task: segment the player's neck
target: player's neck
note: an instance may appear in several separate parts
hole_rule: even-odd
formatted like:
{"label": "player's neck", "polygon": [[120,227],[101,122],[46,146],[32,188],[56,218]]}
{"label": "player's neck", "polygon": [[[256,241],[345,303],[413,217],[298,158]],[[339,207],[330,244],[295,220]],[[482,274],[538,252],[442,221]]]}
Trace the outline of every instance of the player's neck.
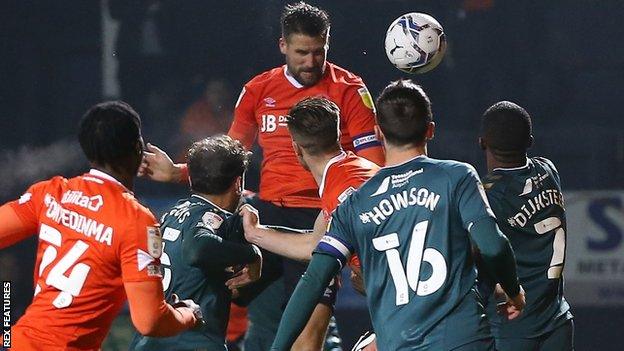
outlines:
{"label": "player's neck", "polygon": [[515,168],[524,166],[526,163],[526,155],[517,158],[512,160],[501,160],[496,158],[489,150],[486,154],[486,160],[488,172],[489,173],[498,168]]}
{"label": "player's neck", "polygon": [[107,174],[111,176],[119,182],[129,190],[133,192],[134,180],[134,175],[123,174],[122,172],[116,171],[113,167],[106,165],[91,164],[91,168],[98,170]]}
{"label": "player's neck", "polygon": [[211,195],[198,192],[194,193],[209,201],[214,205],[226,211],[233,212],[236,207],[237,203],[234,203],[233,197],[228,193],[221,195]]}
{"label": "player's neck", "polygon": [[427,156],[427,148],[426,144],[419,146],[395,146],[385,143],[385,166],[392,166],[400,164],[417,157],[423,155]]}
{"label": "player's neck", "polygon": [[308,156],[309,159],[307,163],[310,170],[318,186],[322,183],[324,173],[327,165],[331,159],[340,155],[344,150],[339,149],[334,152],[321,155],[317,156]]}

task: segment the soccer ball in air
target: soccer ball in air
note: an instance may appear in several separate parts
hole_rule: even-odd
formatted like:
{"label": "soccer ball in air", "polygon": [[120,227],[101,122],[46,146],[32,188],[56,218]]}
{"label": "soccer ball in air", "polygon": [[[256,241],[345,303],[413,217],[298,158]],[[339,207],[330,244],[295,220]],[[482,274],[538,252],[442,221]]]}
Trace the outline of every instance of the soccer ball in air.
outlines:
{"label": "soccer ball in air", "polygon": [[386,34],[385,43],[385,50],[388,58],[393,65],[404,72],[411,73],[422,73],[430,71],[440,63],[445,53],[447,44],[443,29],[439,22],[431,16],[426,14],[413,12],[401,16],[394,21],[389,27]]}

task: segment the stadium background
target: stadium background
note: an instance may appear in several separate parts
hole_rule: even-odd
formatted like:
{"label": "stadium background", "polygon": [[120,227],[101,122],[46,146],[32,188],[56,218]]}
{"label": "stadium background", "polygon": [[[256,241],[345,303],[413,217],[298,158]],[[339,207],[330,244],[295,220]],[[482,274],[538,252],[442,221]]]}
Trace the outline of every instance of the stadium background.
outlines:
{"label": "stadium background", "polygon": [[[442,64],[429,74],[411,77],[424,86],[433,102],[437,133],[429,151],[433,157],[458,159],[473,163],[481,173],[485,170],[484,158],[476,143],[480,113],[493,102],[505,98],[522,104],[533,115],[536,143],[531,153],[551,158],[560,169],[567,201],[568,219],[566,270],[566,292],[576,318],[577,350],[622,350],[624,341],[617,333],[624,321],[624,124],[621,119],[622,85],[624,81],[624,29],[620,22],[624,9],[622,1],[501,1],[497,0],[415,1],[328,0],[310,2],[328,9],[333,20],[329,60],[361,75],[375,96],[388,81],[406,76],[388,64],[383,49],[383,37],[388,24],[403,12],[418,11],[430,13],[444,25],[450,47]],[[279,16],[284,1],[169,1],[165,0],[43,1],[4,0],[0,5],[0,201],[14,199],[31,183],[59,173],[71,177],[87,168],[75,139],[77,123],[87,107],[104,99],[121,98],[132,104],[142,115],[146,140],[159,145],[180,160],[191,140],[227,130],[234,102],[243,83],[257,73],[284,63],[277,47]],[[30,301],[35,242],[33,238],[0,253],[0,279],[12,281],[13,320],[17,319]],[[364,301],[343,288],[337,314],[347,346],[366,325]],[[157,214],[186,192],[183,186],[158,184],[140,180],[135,191]],[[125,349],[130,331],[127,315],[120,317],[105,346],[105,350]],[[249,187],[254,188],[258,181],[250,175]]]}

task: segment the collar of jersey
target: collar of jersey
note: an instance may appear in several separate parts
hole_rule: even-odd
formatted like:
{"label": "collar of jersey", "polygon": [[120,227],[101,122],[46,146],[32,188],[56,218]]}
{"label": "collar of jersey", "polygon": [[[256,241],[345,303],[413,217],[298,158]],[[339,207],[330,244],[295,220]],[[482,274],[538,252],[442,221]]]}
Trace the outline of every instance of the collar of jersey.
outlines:
{"label": "collar of jersey", "polygon": [[420,158],[427,158],[427,156],[423,154],[417,156],[407,160],[395,165],[389,166],[385,166],[380,169],[390,169],[402,166],[410,162]]}
{"label": "collar of jersey", "polygon": [[330,166],[339,161],[340,161],[347,157],[347,153],[343,150],[340,154],[330,159],[325,166],[322,177],[320,186],[319,187],[319,197],[322,197],[322,194],[324,186],[326,175],[328,170]]}
{"label": "collar of jersey", "polygon": [[495,168],[491,171],[512,171],[521,170],[529,167],[529,160],[527,157],[525,165],[519,167],[507,168]]}
{"label": "collar of jersey", "polygon": [[303,88],[304,86],[300,83],[288,72],[287,65],[284,65],[284,69],[283,70],[285,78],[296,88],[299,89]]}
{"label": "collar of jersey", "polygon": [[196,194],[192,194],[191,197],[196,197],[208,203],[219,210],[229,215],[232,215],[232,213],[218,206],[208,199],[200,195]]}
{"label": "collar of jersey", "polygon": [[89,171],[89,175],[100,179],[109,181],[114,183],[118,185],[128,192],[132,193],[133,192],[128,189],[124,186],[124,185],[111,175],[107,173],[97,169],[90,169]]}

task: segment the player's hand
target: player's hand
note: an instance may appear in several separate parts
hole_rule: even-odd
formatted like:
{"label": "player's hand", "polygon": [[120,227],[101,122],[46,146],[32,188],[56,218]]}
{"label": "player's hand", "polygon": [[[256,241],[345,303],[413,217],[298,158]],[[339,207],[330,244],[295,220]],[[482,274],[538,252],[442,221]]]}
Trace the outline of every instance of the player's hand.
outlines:
{"label": "player's hand", "polygon": [[503,290],[500,286],[498,283],[495,290],[495,296],[501,296],[501,293],[504,294],[505,302],[497,304],[497,313],[506,316],[509,321],[516,318],[520,315],[526,304],[525,295],[524,289],[520,285],[520,291],[515,297],[511,298],[505,294]]}
{"label": "player's hand", "polygon": [[351,270],[350,280],[353,288],[355,290],[359,293],[364,296],[366,296],[365,287],[362,273],[360,268],[356,266],[350,266]]}
{"label": "player's hand", "polygon": [[256,262],[246,265],[242,269],[235,273],[233,277],[226,281],[225,283],[228,288],[234,292],[237,289],[244,286],[256,281],[261,277],[262,263],[261,257]]}
{"label": "player's hand", "polygon": [[257,229],[260,228],[258,212],[255,208],[248,204],[243,204],[245,205],[241,206],[240,213],[243,219],[243,227],[246,240],[251,243],[257,244],[260,238],[261,234]]}
{"label": "player's hand", "polygon": [[177,294],[172,294],[172,306],[177,309],[189,309],[196,318],[196,327],[200,326],[204,324],[203,315],[200,306],[195,303],[192,299],[180,300]]}
{"label": "player's hand", "polygon": [[148,177],[153,180],[163,182],[174,182],[178,180],[179,172],[171,158],[162,150],[156,146],[148,143],[140,166],[138,172],[138,176]]}

